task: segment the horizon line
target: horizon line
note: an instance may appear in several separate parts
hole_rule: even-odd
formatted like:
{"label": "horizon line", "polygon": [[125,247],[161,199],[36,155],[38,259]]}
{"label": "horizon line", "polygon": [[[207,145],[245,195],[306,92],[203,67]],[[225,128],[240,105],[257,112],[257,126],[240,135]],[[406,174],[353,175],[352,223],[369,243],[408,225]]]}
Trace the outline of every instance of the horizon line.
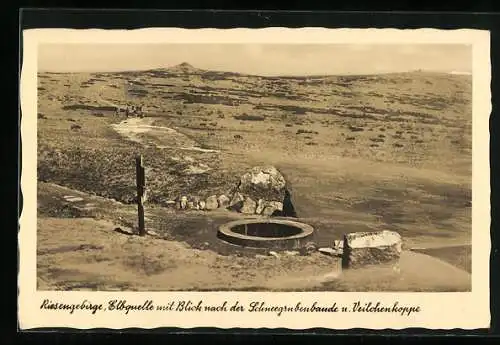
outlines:
{"label": "horizon line", "polygon": [[116,73],[139,72],[145,72],[159,70],[167,70],[182,66],[187,64],[191,68],[203,72],[208,72],[231,73],[247,76],[262,77],[325,77],[332,76],[355,75],[359,76],[364,75],[379,75],[403,73],[435,73],[442,74],[465,75],[472,75],[472,72],[468,71],[449,71],[426,69],[423,68],[419,69],[414,69],[395,71],[366,72],[362,73],[339,72],[335,74],[329,73],[321,74],[317,73],[311,74],[306,73],[302,74],[255,74],[225,70],[211,69],[205,69],[194,67],[191,63],[183,62],[178,64],[166,67],[140,68],[134,68],[118,70],[85,70],[59,71],[47,69],[43,70],[37,70],[37,73],[71,74],[82,73]]}

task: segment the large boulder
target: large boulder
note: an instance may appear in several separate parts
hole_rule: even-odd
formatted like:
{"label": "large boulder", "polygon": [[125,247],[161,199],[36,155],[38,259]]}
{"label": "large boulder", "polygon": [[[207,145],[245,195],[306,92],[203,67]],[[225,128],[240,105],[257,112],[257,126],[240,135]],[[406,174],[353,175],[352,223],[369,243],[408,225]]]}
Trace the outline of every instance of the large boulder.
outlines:
{"label": "large boulder", "polygon": [[266,166],[262,167],[255,167],[250,170],[241,176],[238,191],[254,200],[258,200],[260,199],[281,201],[285,198],[286,183],[285,179],[281,173],[273,166]]}
{"label": "large boulder", "polygon": [[253,214],[261,214],[267,216],[288,216],[297,217],[291,200],[291,196],[287,182],[282,174],[273,166],[259,166],[251,169],[240,177],[240,181],[235,191],[229,204],[231,209],[238,212],[247,213],[251,210]]}
{"label": "large boulder", "polygon": [[385,264],[398,262],[402,251],[402,237],[396,232],[386,230],[379,232],[365,232],[345,234],[343,242],[343,248],[342,265],[346,268],[357,268],[369,265]]}

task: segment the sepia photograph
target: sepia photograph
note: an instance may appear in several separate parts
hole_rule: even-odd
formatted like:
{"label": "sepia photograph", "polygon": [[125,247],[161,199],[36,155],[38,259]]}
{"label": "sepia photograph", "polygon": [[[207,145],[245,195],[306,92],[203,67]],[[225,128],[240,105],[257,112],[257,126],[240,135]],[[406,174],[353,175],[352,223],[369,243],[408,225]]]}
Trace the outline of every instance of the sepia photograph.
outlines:
{"label": "sepia photograph", "polygon": [[382,45],[179,44],[147,45],[44,44],[38,48],[38,228],[37,269],[39,289],[150,290],[246,290],[423,291],[468,291],[471,287],[471,90],[471,46],[402,44]]}
{"label": "sepia photograph", "polygon": [[[36,117],[36,137],[27,144],[36,144],[36,222],[36,292],[141,292],[378,293],[480,293],[472,279],[476,266],[473,261],[473,113],[476,92],[473,44],[454,40],[437,42],[356,40],[336,42],[292,41],[166,41],[117,40],[112,43],[89,39],[75,41],[61,39],[37,43],[34,74]],[[350,311],[391,311],[375,302],[358,301]],[[474,242],[474,249],[488,256],[489,243]],[[39,309],[58,309],[56,301],[45,298]],[[474,231],[483,240],[489,233],[489,225]],[[266,303],[254,302],[249,311],[264,311]],[[197,308],[195,299],[182,305]]]}

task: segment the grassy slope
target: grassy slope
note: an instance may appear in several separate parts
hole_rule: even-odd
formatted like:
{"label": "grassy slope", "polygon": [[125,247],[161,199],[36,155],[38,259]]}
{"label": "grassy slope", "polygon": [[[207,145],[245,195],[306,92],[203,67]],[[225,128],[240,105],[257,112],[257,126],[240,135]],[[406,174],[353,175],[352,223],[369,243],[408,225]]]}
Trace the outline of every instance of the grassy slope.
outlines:
{"label": "grassy slope", "polygon": [[[231,189],[242,171],[255,164],[272,163],[283,171],[293,188],[293,197],[301,219],[315,225],[322,246],[346,232],[388,228],[400,231],[411,246],[470,244],[471,142],[471,81],[469,76],[417,73],[369,76],[299,78],[269,78],[193,70],[187,74],[165,70],[144,72],[102,74],[40,74],[39,79],[38,178],[128,203],[135,199],[133,156],[140,151],[145,157],[151,206],[161,205],[183,193],[204,196]],[[122,121],[103,108],[90,108],[114,104],[125,105],[125,97],[146,106],[146,110],[158,125],[173,127],[205,147],[219,149],[221,153],[201,153],[141,146],[125,140],[110,128],[110,124]],[[186,225],[197,217],[172,214],[173,223],[167,216],[158,222],[158,230],[186,240]],[[190,164],[181,158],[188,156],[211,167],[209,172],[198,175],[187,175],[182,171]],[[197,233],[204,233],[205,215],[196,225]],[[204,241],[214,238],[209,226]],[[77,123],[81,128],[71,129]]]}

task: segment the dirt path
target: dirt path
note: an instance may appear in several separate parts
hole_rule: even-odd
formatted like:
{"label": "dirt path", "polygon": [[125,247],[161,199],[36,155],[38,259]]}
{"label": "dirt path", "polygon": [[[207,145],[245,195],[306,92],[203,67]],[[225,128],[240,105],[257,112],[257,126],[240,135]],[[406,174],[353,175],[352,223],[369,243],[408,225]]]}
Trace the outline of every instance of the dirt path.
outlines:
{"label": "dirt path", "polygon": [[107,100],[102,97],[102,93],[104,92],[104,86],[101,86],[98,95],[97,93],[98,98],[98,102],[99,101],[107,105],[112,106],[119,108],[122,108],[119,105],[109,100]]}
{"label": "dirt path", "polygon": [[172,148],[174,149],[203,152],[219,152],[216,150],[206,149],[199,147],[196,141],[172,128],[154,125],[156,119],[150,118],[140,118],[129,118],[120,122],[120,123],[112,125],[114,130],[127,139],[141,144],[146,146],[150,145],[160,148],[168,149]]}

